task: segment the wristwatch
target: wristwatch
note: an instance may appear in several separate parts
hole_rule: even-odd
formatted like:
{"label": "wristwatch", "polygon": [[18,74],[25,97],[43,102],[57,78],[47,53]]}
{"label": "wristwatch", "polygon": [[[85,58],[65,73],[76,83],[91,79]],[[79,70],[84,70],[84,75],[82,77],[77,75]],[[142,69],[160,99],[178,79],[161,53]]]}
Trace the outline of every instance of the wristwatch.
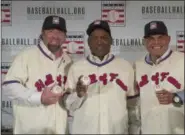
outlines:
{"label": "wristwatch", "polygon": [[177,107],[181,107],[183,104],[183,102],[181,98],[180,98],[175,92],[172,100],[173,101],[173,105]]}

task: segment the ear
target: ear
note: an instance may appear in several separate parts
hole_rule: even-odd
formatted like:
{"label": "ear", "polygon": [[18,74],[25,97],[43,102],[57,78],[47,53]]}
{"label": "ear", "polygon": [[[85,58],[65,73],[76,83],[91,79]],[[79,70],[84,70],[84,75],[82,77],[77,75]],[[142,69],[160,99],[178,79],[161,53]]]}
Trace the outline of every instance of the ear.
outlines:
{"label": "ear", "polygon": [[144,38],[143,39],[143,45],[146,46],[146,42],[148,42],[146,40],[148,39]]}
{"label": "ear", "polygon": [[88,43],[89,48],[90,46],[90,37],[89,36],[87,41]]}
{"label": "ear", "polygon": [[114,38],[110,37],[110,45],[114,44],[113,43],[113,39]]}
{"label": "ear", "polygon": [[41,40],[42,38],[43,40],[44,30],[42,30],[40,36]]}
{"label": "ear", "polygon": [[42,30],[41,32],[42,36],[44,34],[44,30]]}
{"label": "ear", "polygon": [[65,33],[65,40],[67,37],[67,33]]}
{"label": "ear", "polygon": [[45,37],[45,31],[43,31],[45,30],[41,31],[41,33],[40,37],[45,44],[47,44],[47,41]]}
{"label": "ear", "polygon": [[168,44],[169,44],[171,40],[171,36],[168,36],[167,39]]}
{"label": "ear", "polygon": [[143,38],[143,45],[147,50],[147,39],[145,38]]}

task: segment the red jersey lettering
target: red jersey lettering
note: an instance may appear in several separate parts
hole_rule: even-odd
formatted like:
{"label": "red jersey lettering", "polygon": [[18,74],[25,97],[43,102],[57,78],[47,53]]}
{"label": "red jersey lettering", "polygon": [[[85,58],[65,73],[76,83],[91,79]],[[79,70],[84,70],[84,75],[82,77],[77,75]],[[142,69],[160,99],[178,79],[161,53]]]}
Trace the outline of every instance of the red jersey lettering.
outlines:
{"label": "red jersey lettering", "polygon": [[45,87],[45,86],[41,79],[39,79],[35,84],[35,86],[39,92],[43,90],[41,89]]}
{"label": "red jersey lettering", "polygon": [[116,83],[125,91],[127,91],[128,88],[127,87],[120,79],[116,79]]}
{"label": "red jersey lettering", "polygon": [[161,82],[164,81],[165,77],[166,79],[169,74],[169,72],[162,72],[161,75]]}
{"label": "red jersey lettering", "polygon": [[62,76],[60,75],[58,75],[57,78],[58,85],[61,86],[62,84]]}
{"label": "red jersey lettering", "polygon": [[90,80],[91,80],[90,84],[96,83],[97,82],[96,75],[94,74],[90,74],[92,75],[89,75]]}
{"label": "red jersey lettering", "polygon": [[110,74],[110,82],[111,82],[116,79],[116,78],[118,75],[119,74],[111,73]]}
{"label": "red jersey lettering", "polygon": [[46,79],[45,84],[47,86],[53,83],[54,83],[54,82],[53,78],[51,74],[47,74],[49,75],[46,75]]}
{"label": "red jersey lettering", "polygon": [[151,77],[151,80],[155,82],[156,85],[160,84],[159,83],[159,73],[157,72],[156,74]]}
{"label": "red jersey lettering", "polygon": [[170,76],[170,77],[167,78],[168,82],[169,82],[173,85],[178,89],[182,88],[181,87],[181,84],[174,78]]}
{"label": "red jersey lettering", "polygon": [[106,85],[107,83],[107,74],[105,72],[103,75],[99,77],[99,80],[103,82],[103,85]]}
{"label": "red jersey lettering", "polygon": [[143,87],[145,85],[149,82],[148,77],[147,75],[143,75],[141,78],[141,80],[139,84],[139,87]]}

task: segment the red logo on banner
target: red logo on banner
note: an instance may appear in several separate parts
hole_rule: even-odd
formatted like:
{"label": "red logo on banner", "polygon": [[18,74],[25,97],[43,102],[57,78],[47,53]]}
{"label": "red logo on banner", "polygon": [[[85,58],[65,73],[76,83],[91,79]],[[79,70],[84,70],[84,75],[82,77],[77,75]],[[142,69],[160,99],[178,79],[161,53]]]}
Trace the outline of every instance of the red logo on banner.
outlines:
{"label": "red logo on banner", "polygon": [[11,25],[11,2],[9,1],[2,1],[1,6],[1,23],[4,25]]}
{"label": "red logo on banner", "polygon": [[185,39],[184,35],[184,31],[177,31],[177,38],[176,36],[177,42],[177,51],[184,52],[185,51],[184,44],[185,46],[185,41],[184,37]]}
{"label": "red logo on banner", "polygon": [[108,21],[111,27],[112,26],[125,26],[125,8],[126,10],[125,5],[125,1],[102,1],[102,11],[101,16],[102,20]]}
{"label": "red logo on banner", "polygon": [[11,63],[7,62],[2,62],[1,65],[1,84],[3,82],[7,73]]}
{"label": "red logo on banner", "polygon": [[2,62],[1,65],[1,72],[2,76],[3,74],[7,74],[9,68],[11,63],[7,62]]}
{"label": "red logo on banner", "polygon": [[84,32],[69,32],[68,34],[67,32],[67,37],[66,41],[62,46],[63,50],[69,54],[84,55],[85,51],[84,44]]}

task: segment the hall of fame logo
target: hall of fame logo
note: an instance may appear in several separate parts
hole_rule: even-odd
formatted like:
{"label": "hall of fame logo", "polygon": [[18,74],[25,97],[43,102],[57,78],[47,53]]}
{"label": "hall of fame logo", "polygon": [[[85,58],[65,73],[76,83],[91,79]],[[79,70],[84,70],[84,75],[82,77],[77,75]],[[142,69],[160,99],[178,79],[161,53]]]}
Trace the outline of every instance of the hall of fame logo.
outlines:
{"label": "hall of fame logo", "polygon": [[176,45],[177,51],[184,52],[185,52],[185,47],[184,49],[185,42],[184,31],[177,31],[176,34]]}
{"label": "hall of fame logo", "polygon": [[2,26],[11,26],[12,22],[12,5],[11,1],[2,1],[1,6],[1,22]]}
{"label": "hall of fame logo", "polygon": [[126,1],[102,1],[101,6],[102,7],[101,10],[101,19],[109,22],[110,26],[125,26],[126,18]]}
{"label": "hall of fame logo", "polygon": [[[2,62],[1,65],[1,73],[2,75],[6,75],[9,68],[11,64],[10,62]],[[2,78],[3,80],[3,77]]]}
{"label": "hall of fame logo", "polygon": [[72,56],[79,56],[83,57],[85,54],[85,46],[84,39],[85,33],[83,32],[67,32],[67,37],[65,42],[62,46],[64,52],[66,52]]}

